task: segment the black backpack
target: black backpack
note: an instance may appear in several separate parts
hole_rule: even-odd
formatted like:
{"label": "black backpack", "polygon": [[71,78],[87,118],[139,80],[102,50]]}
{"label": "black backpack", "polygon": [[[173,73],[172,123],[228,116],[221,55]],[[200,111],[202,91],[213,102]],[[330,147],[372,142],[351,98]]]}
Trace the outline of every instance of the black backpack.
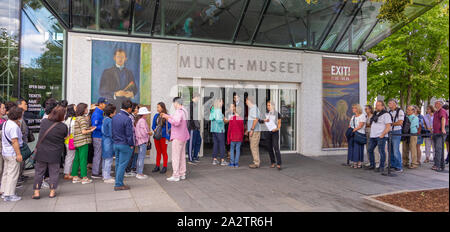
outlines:
{"label": "black backpack", "polygon": [[[402,127],[402,134],[410,134],[411,123],[408,116],[405,116]],[[409,137],[410,136],[402,136],[402,141],[408,141]]]}

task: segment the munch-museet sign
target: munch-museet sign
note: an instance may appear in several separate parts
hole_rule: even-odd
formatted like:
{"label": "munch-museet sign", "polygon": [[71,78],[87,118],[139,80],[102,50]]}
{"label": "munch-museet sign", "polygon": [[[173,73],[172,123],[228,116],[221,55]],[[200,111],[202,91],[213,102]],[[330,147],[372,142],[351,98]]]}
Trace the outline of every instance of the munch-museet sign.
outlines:
{"label": "munch-museet sign", "polygon": [[237,79],[256,79],[261,80],[261,78],[271,81],[291,81],[300,82],[302,71],[301,54],[262,50],[253,50],[238,48],[215,47],[188,45],[180,45],[177,62],[179,77],[197,77],[214,78]]}

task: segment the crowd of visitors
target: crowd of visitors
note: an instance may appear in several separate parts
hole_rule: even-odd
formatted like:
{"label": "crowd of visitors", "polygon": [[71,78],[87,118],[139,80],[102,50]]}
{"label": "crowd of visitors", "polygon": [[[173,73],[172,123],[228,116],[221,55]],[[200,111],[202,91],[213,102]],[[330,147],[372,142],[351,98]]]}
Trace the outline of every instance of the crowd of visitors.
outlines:
{"label": "crowd of visitors", "polygon": [[[367,170],[374,170],[377,172],[383,172],[386,166],[387,154],[390,154],[390,165],[394,172],[403,172],[403,168],[413,169],[417,168],[421,165],[422,157],[421,145],[425,143],[425,156],[424,163],[430,162],[431,158],[431,154],[433,154],[433,163],[432,170],[439,172],[443,171],[449,158],[448,153],[449,130],[448,121],[448,106],[442,100],[438,100],[432,105],[426,106],[426,116],[422,115],[419,107],[412,105],[406,107],[406,114],[398,105],[396,100],[390,99],[386,108],[384,101],[376,101],[375,111],[371,105],[366,105],[364,114],[362,108],[358,103],[352,106],[353,115],[350,121],[346,134],[348,145],[348,165],[354,168],[363,168],[364,158],[365,150],[368,156],[368,162],[364,167]],[[444,139],[447,144],[447,157],[444,162]],[[402,146],[402,152],[400,152],[400,146]],[[390,143],[387,142],[390,137]]]}
{"label": "crowd of visitors", "polygon": [[[45,102],[38,138],[33,153],[27,145],[35,139],[24,118],[24,113],[27,109],[27,102],[22,100],[0,104],[1,153],[0,158],[0,193],[4,201],[17,201],[22,199],[16,195],[15,189],[20,187],[27,177],[23,175],[26,160],[30,160],[34,167],[34,179],[32,199],[41,199],[40,188],[49,188],[49,198],[56,197],[60,171],[64,174],[63,180],[78,184],[90,184],[95,179],[102,179],[104,183],[114,184],[114,191],[131,189],[124,182],[124,177],[135,177],[140,180],[148,178],[144,173],[144,162],[147,152],[152,146],[152,140],[156,149],[156,164],[152,172],[166,173],[168,164],[167,144],[171,143],[172,167],[172,174],[166,181],[175,182],[186,179],[186,156],[191,164],[199,162],[199,153],[202,139],[200,134],[199,105],[200,94],[194,94],[188,107],[184,107],[182,98],[178,97],[173,99],[174,114],[169,114],[163,101],[157,104],[157,111],[149,127],[150,112],[146,107],[137,105],[129,100],[122,101],[121,110],[101,96],[91,108],[87,103],[71,104],[64,100],[58,103],[53,97]],[[265,136],[266,146],[270,156],[271,167],[281,169],[281,155],[278,141],[281,124],[281,114],[275,111],[275,104],[268,100],[265,115],[261,114],[252,97],[247,97],[245,103],[248,107],[248,116],[244,117],[244,110],[240,101],[233,102],[225,113],[222,112],[223,104],[222,99],[216,99],[210,109],[209,119],[211,123],[210,131],[213,135],[214,148],[212,155],[212,165],[239,167],[241,148],[245,135],[249,136],[253,161],[249,168],[260,168],[259,146],[261,133]],[[225,146],[230,144],[230,158],[228,163]],[[243,121],[248,118],[247,126]],[[113,176],[111,169],[115,167]]]}

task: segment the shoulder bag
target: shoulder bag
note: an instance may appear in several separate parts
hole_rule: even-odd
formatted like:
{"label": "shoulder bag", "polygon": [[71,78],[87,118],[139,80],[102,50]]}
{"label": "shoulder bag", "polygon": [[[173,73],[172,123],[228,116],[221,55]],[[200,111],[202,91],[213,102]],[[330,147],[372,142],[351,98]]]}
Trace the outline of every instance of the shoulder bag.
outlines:
{"label": "shoulder bag", "polygon": [[71,134],[72,123],[73,117],[72,117],[69,124],[69,135],[68,133],[69,138],[68,143],[68,149],[70,150],[74,150],[76,149],[74,145],[74,138],[72,138],[74,137],[70,138]]}
{"label": "shoulder bag", "polygon": [[34,158],[37,152],[37,150],[39,146],[46,137],[51,130],[59,123],[57,122],[56,122],[52,124],[44,133],[42,137],[38,139],[38,142],[33,151],[33,153],[31,157],[34,161]]}
{"label": "shoulder bag", "polygon": [[[367,139],[366,135],[357,131],[354,134],[354,141],[359,144],[362,145],[363,145],[367,143]],[[357,127],[356,124],[355,118],[357,117],[353,117],[353,122],[355,127]]]}

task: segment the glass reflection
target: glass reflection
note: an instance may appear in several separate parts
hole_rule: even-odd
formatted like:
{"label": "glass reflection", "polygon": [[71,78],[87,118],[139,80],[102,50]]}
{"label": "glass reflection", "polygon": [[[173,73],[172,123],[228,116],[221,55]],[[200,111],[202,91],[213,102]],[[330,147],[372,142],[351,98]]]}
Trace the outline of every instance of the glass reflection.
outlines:
{"label": "glass reflection", "polygon": [[17,99],[17,87],[18,65],[18,58],[19,14],[20,2],[15,0],[0,0],[0,102],[3,102]]}
{"label": "glass reflection", "polygon": [[29,106],[25,116],[31,129],[35,132],[38,132],[40,119],[42,116],[42,105],[47,98],[54,98],[61,101],[63,89],[62,83],[63,77],[63,52],[64,30],[52,14],[37,0],[30,0],[23,6],[22,13],[21,63],[21,97],[28,100]]}

